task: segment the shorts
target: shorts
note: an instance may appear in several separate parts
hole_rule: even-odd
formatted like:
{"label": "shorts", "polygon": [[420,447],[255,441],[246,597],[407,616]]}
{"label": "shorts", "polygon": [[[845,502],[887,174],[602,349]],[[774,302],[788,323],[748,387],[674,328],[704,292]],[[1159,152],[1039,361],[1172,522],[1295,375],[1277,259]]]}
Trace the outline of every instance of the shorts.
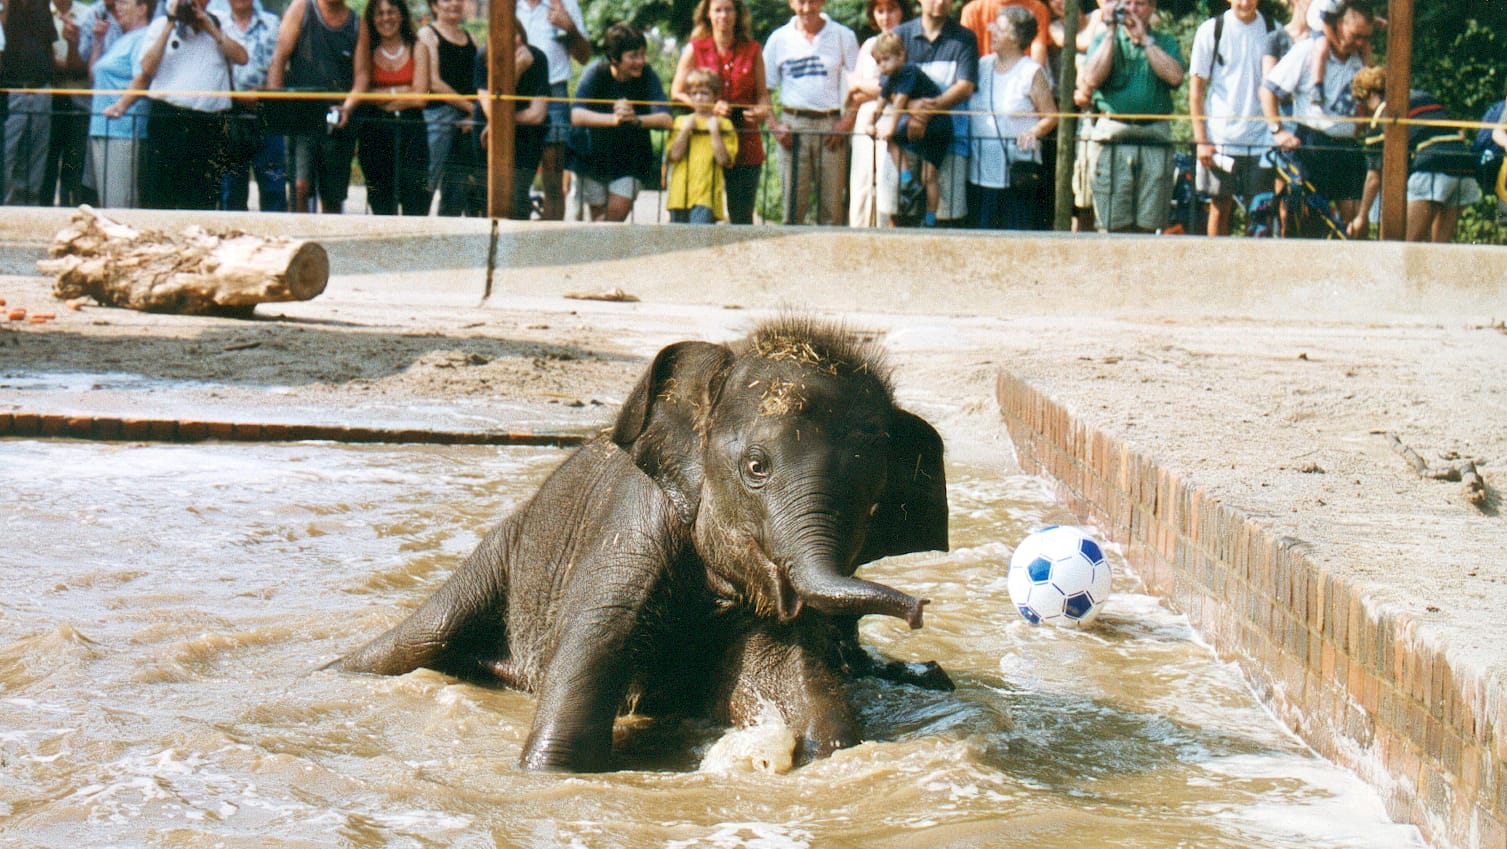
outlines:
{"label": "shorts", "polygon": [[1129,125],[1106,118],[1097,123],[1095,132],[1101,147],[1095,166],[1092,188],[1097,225],[1104,230],[1120,231],[1133,227],[1148,232],[1158,230],[1165,226],[1170,209],[1173,183],[1173,148],[1170,141],[1170,126],[1164,122],[1142,125]]}
{"label": "shorts", "polygon": [[550,99],[547,105],[547,130],[544,144],[565,144],[571,124],[571,105],[566,82],[551,83]]}
{"label": "shorts", "polygon": [[[1249,199],[1260,193],[1273,191],[1275,178],[1274,169],[1264,165],[1261,156],[1229,156],[1233,164],[1230,170],[1223,170],[1218,167],[1207,168],[1199,161],[1196,171],[1196,187],[1199,192],[1217,198],[1236,196]],[[1216,154],[1216,164],[1225,158]]]}
{"label": "shorts", "polygon": [[635,200],[642,188],[642,182],[631,176],[616,178],[605,184],[585,175],[576,174],[572,185],[577,186],[578,198],[583,206],[599,207],[608,203],[608,194]]}
{"label": "shorts", "polygon": [[1448,207],[1470,206],[1479,201],[1482,195],[1478,182],[1471,176],[1459,175],[1436,172],[1414,172],[1409,175],[1407,186],[1407,198],[1409,202],[1420,201],[1433,202]]}
{"label": "shorts", "polygon": [[1351,138],[1331,136],[1300,126],[1297,135],[1301,142],[1295,153],[1304,174],[1317,192],[1330,201],[1358,200],[1362,197],[1367,166],[1364,154],[1358,141]]}

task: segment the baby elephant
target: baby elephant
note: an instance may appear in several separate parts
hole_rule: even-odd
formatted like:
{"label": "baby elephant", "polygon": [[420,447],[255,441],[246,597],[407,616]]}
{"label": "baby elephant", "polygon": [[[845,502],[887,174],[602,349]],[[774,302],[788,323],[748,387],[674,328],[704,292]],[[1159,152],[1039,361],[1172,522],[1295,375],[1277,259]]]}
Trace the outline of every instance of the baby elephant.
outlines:
{"label": "baby elephant", "polygon": [[888,555],[948,548],[942,439],[931,425],[896,406],[879,352],[833,325],[788,317],[768,321],[735,345],[679,342],[661,350],[626,401],[612,429],[577,450],[544,482],[535,496],[493,529],[446,583],[410,617],[332,667],[361,673],[404,674],[421,666],[471,680],[497,681],[538,694],[538,707],[521,761],[530,770],[597,771],[611,768],[613,720],[623,710],[651,716],[694,715],[737,724],[753,724],[765,703],[776,706],[797,738],[797,763],[859,743],[858,723],[845,681],[852,675],[874,675],[938,689],[953,687],[940,667],[874,660],[858,643],[857,620],[868,613],[899,617],[919,629],[925,600],[853,576],[860,565]]}

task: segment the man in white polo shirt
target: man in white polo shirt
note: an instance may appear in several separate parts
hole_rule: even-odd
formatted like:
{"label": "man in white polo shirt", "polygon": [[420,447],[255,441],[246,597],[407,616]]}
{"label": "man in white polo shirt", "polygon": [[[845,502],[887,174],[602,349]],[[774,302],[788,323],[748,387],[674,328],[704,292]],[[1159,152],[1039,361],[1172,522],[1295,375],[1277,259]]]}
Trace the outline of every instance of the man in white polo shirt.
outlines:
{"label": "man in white polo shirt", "polygon": [[764,58],[768,88],[780,90],[782,116],[770,126],[779,145],[784,224],[805,223],[815,189],[818,223],[826,226],[844,224],[848,134],[852,131],[853,117],[844,114],[845,78],[857,66],[858,42],[853,31],[823,14],[825,0],[789,0],[794,17],[771,35],[765,45]]}

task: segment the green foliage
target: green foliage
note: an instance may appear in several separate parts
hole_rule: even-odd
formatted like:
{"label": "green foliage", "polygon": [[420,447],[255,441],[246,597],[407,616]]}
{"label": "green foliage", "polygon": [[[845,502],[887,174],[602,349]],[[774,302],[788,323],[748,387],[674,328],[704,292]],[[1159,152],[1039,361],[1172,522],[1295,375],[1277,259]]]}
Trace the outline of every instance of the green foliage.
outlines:
{"label": "green foliage", "polygon": [[1507,90],[1507,67],[1500,61],[1507,52],[1507,25],[1498,31],[1473,18],[1466,18],[1447,28],[1428,29],[1415,22],[1412,68],[1413,88],[1428,91],[1438,97],[1452,117],[1469,120],[1479,119],[1491,104],[1501,99]]}

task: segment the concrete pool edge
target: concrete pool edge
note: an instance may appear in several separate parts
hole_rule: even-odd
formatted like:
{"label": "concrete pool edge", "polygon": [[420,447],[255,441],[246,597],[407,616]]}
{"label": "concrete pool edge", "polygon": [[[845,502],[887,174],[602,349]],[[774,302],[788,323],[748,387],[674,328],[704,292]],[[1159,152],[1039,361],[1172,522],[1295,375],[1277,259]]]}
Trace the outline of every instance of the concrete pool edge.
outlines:
{"label": "concrete pool edge", "polygon": [[1125,441],[1104,434],[1025,381],[1001,369],[995,386],[1000,412],[1023,471],[1049,478],[1060,502],[1123,546],[1126,556],[1150,590],[1176,604],[1223,660],[1235,661],[1274,715],[1323,756],[1354,771],[1376,789],[1392,818],[1416,825],[1432,845],[1497,846],[1507,840],[1506,759],[1495,725],[1503,694],[1490,691],[1485,672],[1449,656],[1446,646],[1413,618],[1375,603],[1364,584],[1323,570],[1305,553],[1305,543],[1253,518]]}

